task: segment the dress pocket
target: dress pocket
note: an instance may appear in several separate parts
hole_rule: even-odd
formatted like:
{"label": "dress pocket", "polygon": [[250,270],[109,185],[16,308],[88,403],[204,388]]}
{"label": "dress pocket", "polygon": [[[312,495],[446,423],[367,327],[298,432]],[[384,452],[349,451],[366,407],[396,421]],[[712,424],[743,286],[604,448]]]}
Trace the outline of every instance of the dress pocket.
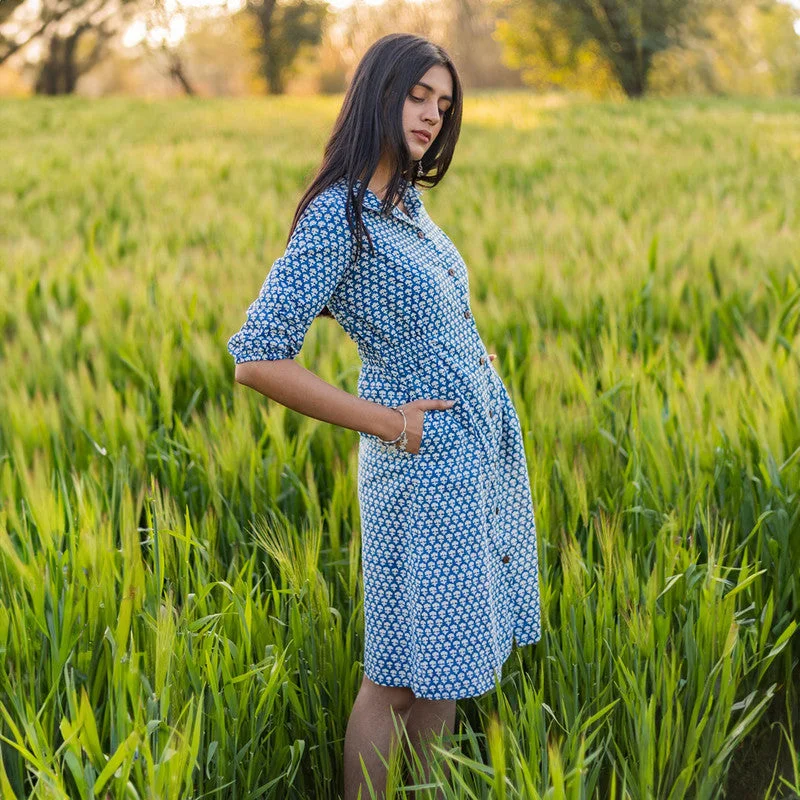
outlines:
{"label": "dress pocket", "polygon": [[[359,375],[357,391],[359,397],[388,407],[394,407],[402,405],[410,401],[412,392],[409,386],[400,379],[375,367],[364,365]],[[416,458],[416,454],[401,450],[394,445],[383,445],[377,435],[360,432],[360,436],[363,442],[376,452],[377,456],[384,455],[398,461]]]}
{"label": "dress pocket", "polygon": [[418,456],[436,460],[440,458],[450,458],[459,456],[464,452],[466,431],[455,417],[453,408],[447,409],[431,409],[423,412],[424,420],[421,441]]}

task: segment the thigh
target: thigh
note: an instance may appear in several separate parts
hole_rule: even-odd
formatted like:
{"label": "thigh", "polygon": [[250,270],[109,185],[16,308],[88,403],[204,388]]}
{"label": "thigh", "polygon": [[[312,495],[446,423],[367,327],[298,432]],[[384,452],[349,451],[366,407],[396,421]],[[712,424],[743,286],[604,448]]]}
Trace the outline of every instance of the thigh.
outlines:
{"label": "thigh", "polygon": [[402,714],[408,711],[415,700],[415,695],[409,687],[387,686],[376,683],[364,675],[362,681],[359,695],[363,695],[371,703],[379,704],[386,707],[390,706]]}

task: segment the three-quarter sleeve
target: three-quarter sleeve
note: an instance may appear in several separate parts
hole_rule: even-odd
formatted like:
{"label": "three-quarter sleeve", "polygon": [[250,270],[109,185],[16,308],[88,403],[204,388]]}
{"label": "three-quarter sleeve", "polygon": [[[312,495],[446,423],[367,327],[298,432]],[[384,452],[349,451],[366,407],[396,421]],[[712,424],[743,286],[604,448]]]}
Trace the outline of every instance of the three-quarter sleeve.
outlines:
{"label": "three-quarter sleeve", "polygon": [[352,236],[346,220],[343,200],[319,194],[309,203],[297,223],[284,253],[274,261],[255,300],[248,306],[245,324],[228,339],[227,348],[237,362],[294,358],[299,352],[308,329],[315,318],[330,299],[349,266],[352,253]]}

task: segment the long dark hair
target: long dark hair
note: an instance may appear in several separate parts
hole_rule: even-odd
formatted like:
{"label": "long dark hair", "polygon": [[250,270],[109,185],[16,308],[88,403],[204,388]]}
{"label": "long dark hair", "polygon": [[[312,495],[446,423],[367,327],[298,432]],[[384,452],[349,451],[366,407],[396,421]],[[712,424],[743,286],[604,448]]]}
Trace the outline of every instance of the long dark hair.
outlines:
{"label": "long dark hair", "polygon": [[[382,205],[382,213],[388,213],[396,198],[403,196],[408,184],[433,187],[442,180],[450,164],[460,132],[463,98],[461,81],[451,58],[443,48],[423,37],[405,33],[391,33],[374,42],[359,62],[344,98],[343,103],[325,148],[322,163],[299,203],[293,219],[287,244],[302,213],[314,197],[342,178],[347,178],[346,219],[356,241],[355,260],[361,254],[362,238],[366,234],[371,254],[374,250],[371,237],[362,220],[362,205],[367,186],[380,160],[382,152],[386,150],[394,167]],[[414,162],[406,143],[402,123],[403,107],[409,92],[428,70],[435,65],[446,66],[451,73],[453,86],[452,103],[444,113],[441,129],[419,162]],[[361,181],[357,195],[352,195],[356,179]],[[318,316],[332,316],[326,306]],[[422,170],[418,176],[417,167],[421,162]]]}

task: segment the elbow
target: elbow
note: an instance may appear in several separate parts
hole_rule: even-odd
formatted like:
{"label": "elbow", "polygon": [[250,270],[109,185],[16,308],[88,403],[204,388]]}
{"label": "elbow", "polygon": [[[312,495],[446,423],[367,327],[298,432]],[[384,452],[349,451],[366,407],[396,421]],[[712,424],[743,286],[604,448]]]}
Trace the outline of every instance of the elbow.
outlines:
{"label": "elbow", "polygon": [[244,385],[249,385],[248,380],[248,376],[250,373],[252,362],[242,362],[235,365],[234,380],[238,383]]}
{"label": "elbow", "polygon": [[284,363],[290,359],[274,359],[267,358],[258,360],[241,362],[235,365],[234,378],[237,383],[254,388],[257,383],[260,390],[266,381],[266,376],[270,374],[265,365],[276,363]]}

